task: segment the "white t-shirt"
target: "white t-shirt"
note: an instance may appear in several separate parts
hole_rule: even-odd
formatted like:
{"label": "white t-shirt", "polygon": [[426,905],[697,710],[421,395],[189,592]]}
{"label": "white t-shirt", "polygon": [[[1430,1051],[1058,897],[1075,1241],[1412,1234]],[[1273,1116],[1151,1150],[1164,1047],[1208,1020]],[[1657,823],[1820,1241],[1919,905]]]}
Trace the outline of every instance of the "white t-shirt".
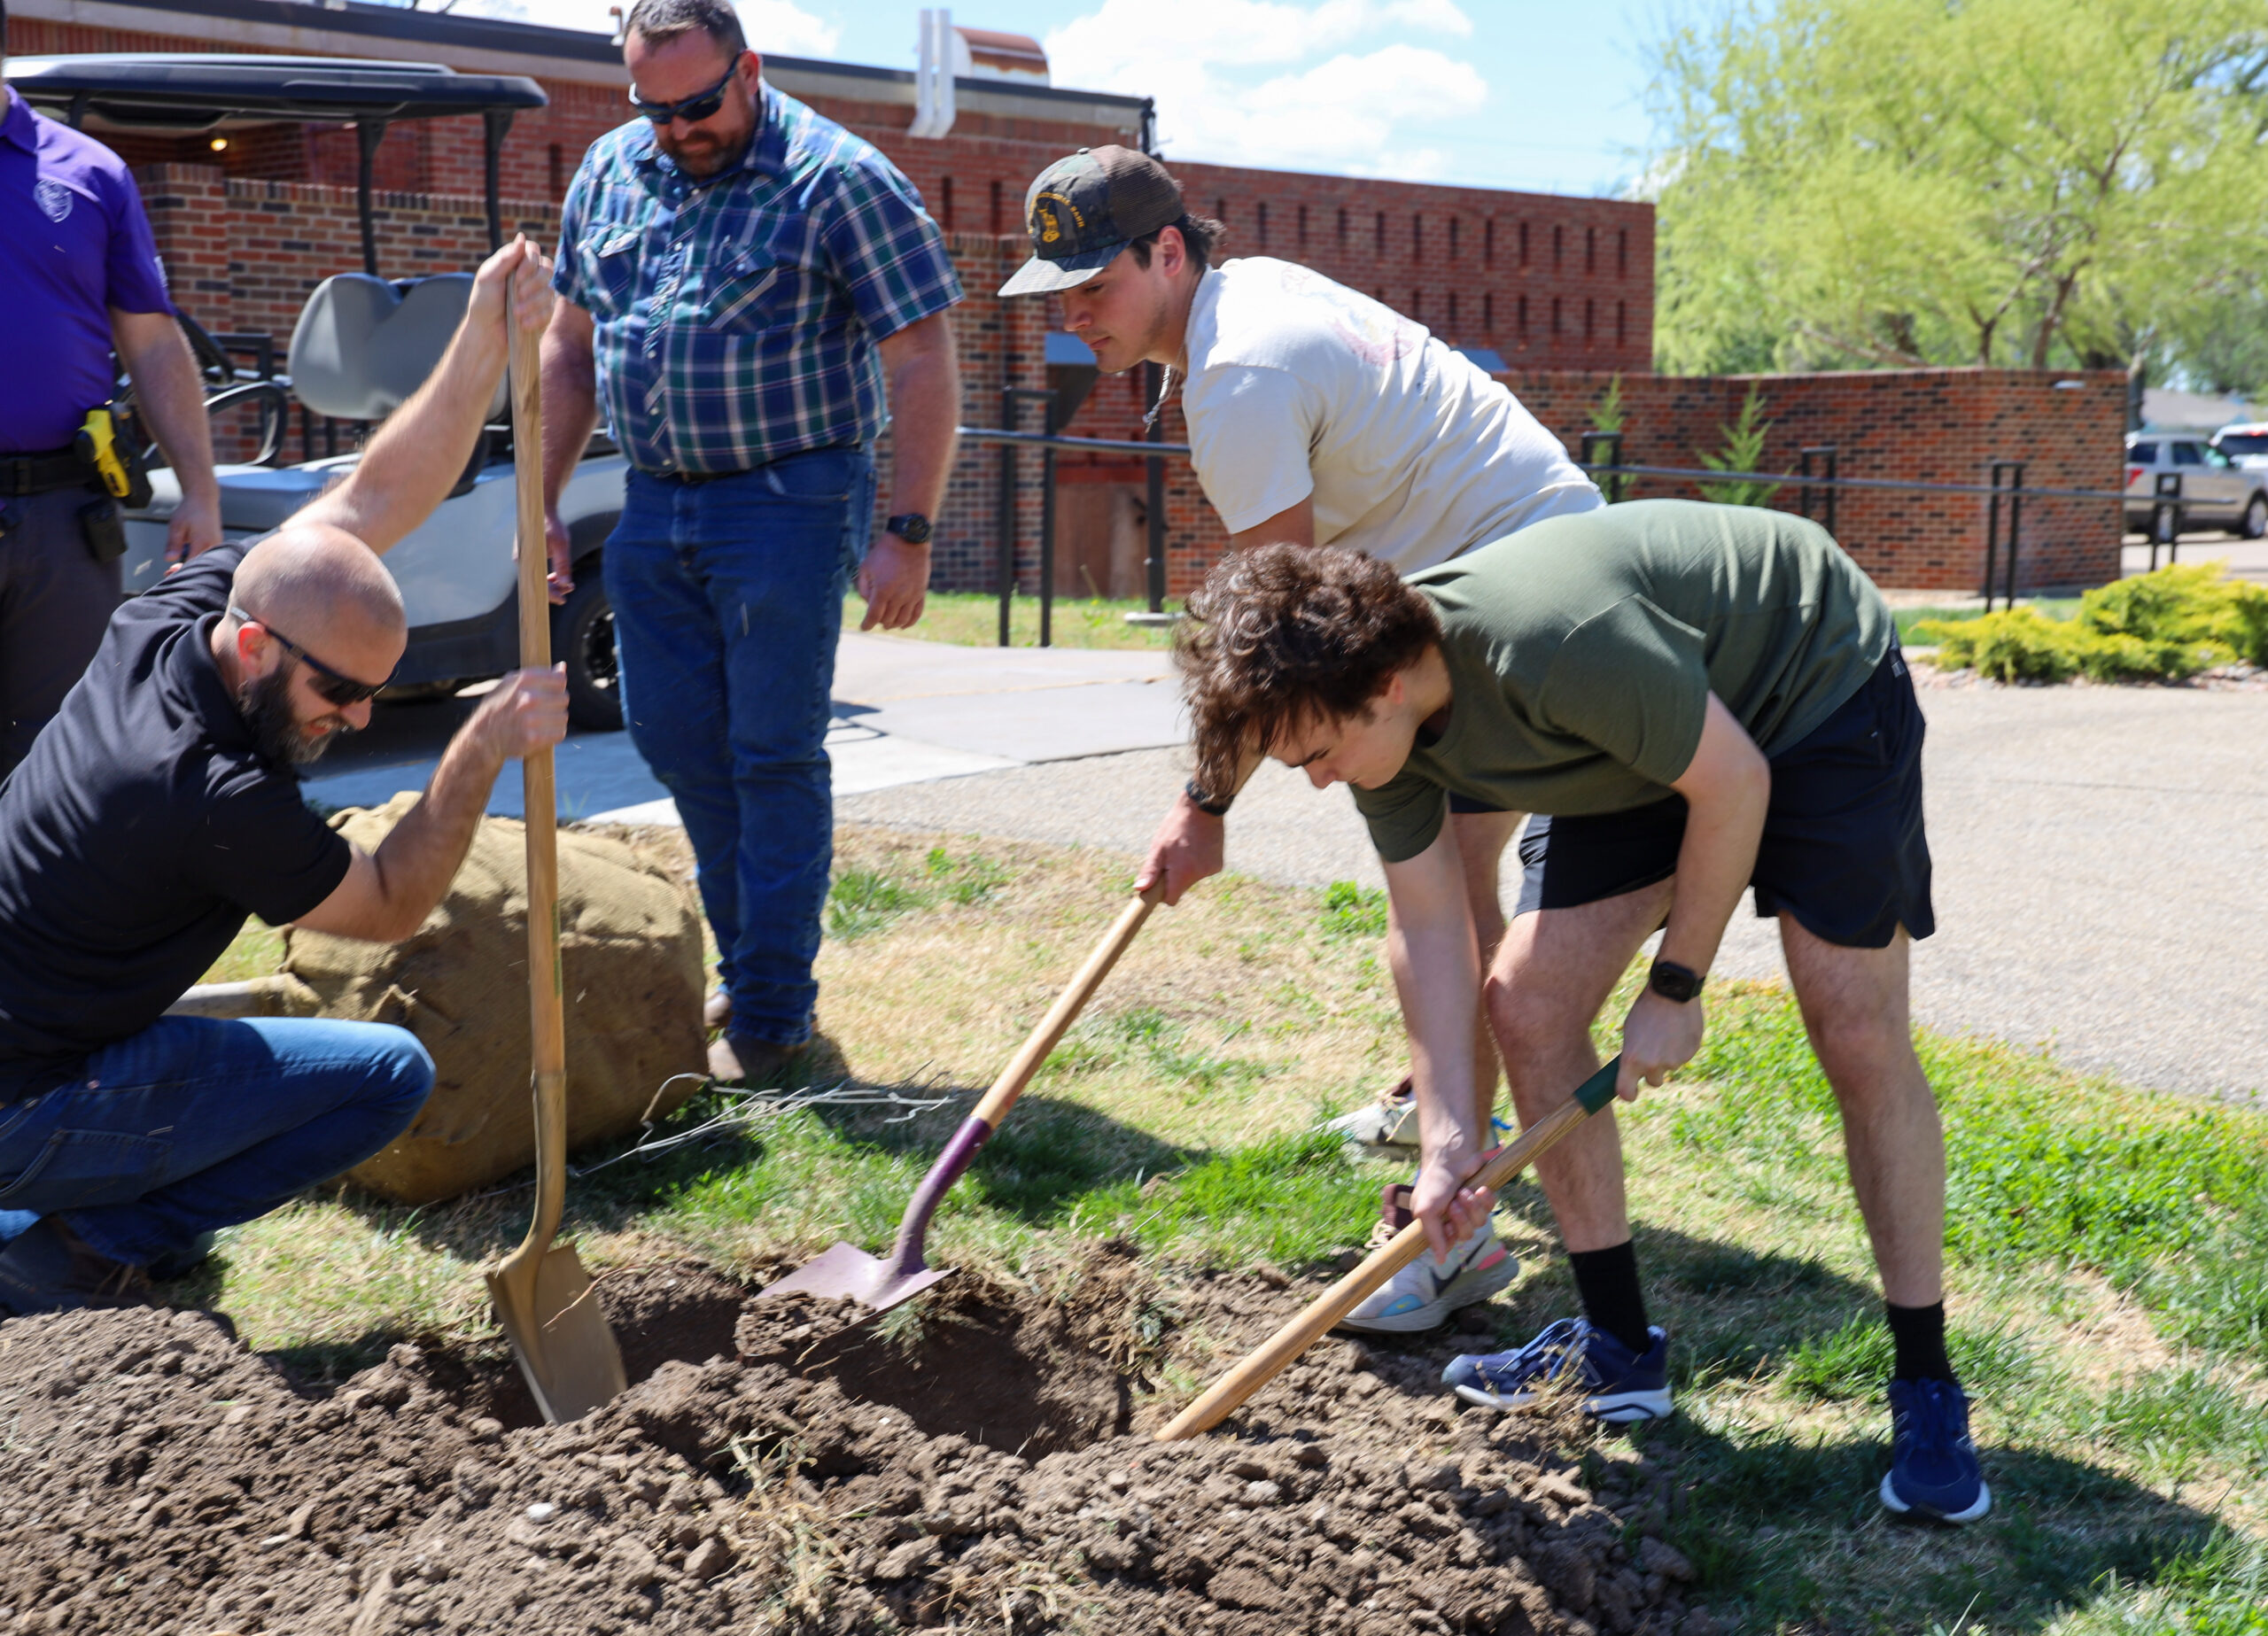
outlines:
{"label": "white t-shirt", "polygon": [[1484,370],[1414,322],[1370,298],[1298,265],[1270,258],[1242,258],[1206,272],[1192,299],[1187,330],[1188,375],[1182,392],[1196,473],[1230,532],[1242,532],[1313,495],[1316,542],[1363,550],[1409,575],[1547,517],[1598,508],[1604,498],[1555,438]]}

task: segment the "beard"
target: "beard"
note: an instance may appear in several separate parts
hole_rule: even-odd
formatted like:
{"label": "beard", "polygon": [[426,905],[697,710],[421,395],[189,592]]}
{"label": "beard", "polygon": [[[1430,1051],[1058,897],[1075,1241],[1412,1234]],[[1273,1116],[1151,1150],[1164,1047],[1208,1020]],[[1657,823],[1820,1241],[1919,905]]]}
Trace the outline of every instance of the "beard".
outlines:
{"label": "beard", "polygon": [[335,733],[311,733],[296,720],[291,706],[289,684],[292,667],[286,665],[246,684],[240,692],[238,702],[260,757],[285,769],[304,767],[320,759]]}

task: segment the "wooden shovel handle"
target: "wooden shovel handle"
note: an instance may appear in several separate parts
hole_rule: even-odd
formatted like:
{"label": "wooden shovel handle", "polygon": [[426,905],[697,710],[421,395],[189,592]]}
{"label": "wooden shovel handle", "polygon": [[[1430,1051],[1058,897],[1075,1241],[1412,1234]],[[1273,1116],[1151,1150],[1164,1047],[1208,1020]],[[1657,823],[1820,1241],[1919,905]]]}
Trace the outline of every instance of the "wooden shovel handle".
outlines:
{"label": "wooden shovel handle", "polygon": [[997,1128],[1040,1066],[1100,985],[1162,896],[1165,885],[1162,877],[1126,905],[1108,933],[1092,950],[1070,983],[973,1111],[972,1117]]}
{"label": "wooden shovel handle", "polygon": [[[1156,1435],[1158,1442],[1180,1440],[1212,1429],[1346,1316],[1357,1304],[1427,1248],[1423,1223],[1412,1221],[1216,1382]],[[1472,1178],[1472,1185],[1492,1190],[1500,1187],[1539,1155],[1612,1098],[1619,1066],[1619,1056],[1583,1083],[1569,1102],[1526,1129],[1516,1141],[1500,1150]]]}
{"label": "wooden shovel handle", "polygon": [[[565,1127],[563,980],[559,949],[555,802],[553,752],[548,748],[526,756],[523,770],[527,881],[527,936],[538,1198],[530,1243],[547,1245],[556,1231],[563,1204]],[[539,337],[510,321],[508,299],[510,382],[514,428],[520,664],[523,669],[544,670],[551,664],[547,547],[542,485],[542,444]]]}

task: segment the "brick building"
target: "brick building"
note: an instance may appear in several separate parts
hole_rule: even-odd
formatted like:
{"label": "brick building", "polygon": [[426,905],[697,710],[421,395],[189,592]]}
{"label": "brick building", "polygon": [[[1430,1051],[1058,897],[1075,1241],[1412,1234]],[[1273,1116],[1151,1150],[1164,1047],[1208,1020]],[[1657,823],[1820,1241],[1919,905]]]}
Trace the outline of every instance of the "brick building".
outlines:
{"label": "brick building", "polygon": [[[1573,448],[1604,381],[1620,372],[1633,410],[1625,452],[1649,463],[1690,465],[1745,384],[1651,377],[1654,244],[1651,205],[1175,162],[1191,206],[1228,223],[1228,254],[1280,254],[1377,296],[1505,371],[1503,377]],[[1137,436],[1144,406],[1140,374],[1105,378],[1049,361],[1050,302],[999,303],[990,293],[1025,254],[1019,221],[1024,186],[1044,165],[1076,146],[1143,142],[1151,130],[1146,100],[977,75],[956,79],[951,129],[941,137],[915,136],[916,74],[850,64],[767,56],[768,80],[874,143],[908,174],[946,232],[970,299],[957,315],[969,425],[1000,423],[1003,388],[1091,385],[1064,430],[1104,438]],[[499,152],[505,229],[552,240],[564,190],[587,144],[628,113],[619,50],[601,35],[326,0],[11,0],[9,54],[232,51],[423,59],[465,71],[529,74],[549,104],[516,117]],[[226,138],[117,136],[113,143],[136,167],[178,299],[211,330],[286,339],[304,296],[322,275],[362,264],[353,203],[360,138],[353,129],[270,126]],[[2117,430],[2093,428],[2108,381],[2043,398],[2050,376],[1953,370],[1907,375],[1776,377],[1766,395],[1807,441],[1844,439],[1843,472],[1977,481],[1988,454],[2041,455],[2040,435],[2088,426],[2065,461],[2076,483],[2116,485]],[[398,278],[471,265],[486,248],[481,120],[471,117],[406,123],[378,142],[373,167],[379,272]],[[1066,454],[1057,466],[1058,589],[1069,595],[1139,593],[1144,490],[1138,461]],[[1887,583],[1973,587],[1983,539],[1972,501],[1926,506],[1870,502],[1845,508],[1845,543]],[[997,574],[1001,454],[969,446],[955,472],[935,553],[940,586],[989,586]],[[2026,559],[2062,584],[2117,573],[2116,522],[2041,507],[2026,513],[2026,536],[2053,540]],[[1184,463],[1168,468],[1169,591],[1178,596],[1217,554],[1224,536]],[[1023,454],[1015,491],[1017,579],[1037,588],[1040,461]]]}

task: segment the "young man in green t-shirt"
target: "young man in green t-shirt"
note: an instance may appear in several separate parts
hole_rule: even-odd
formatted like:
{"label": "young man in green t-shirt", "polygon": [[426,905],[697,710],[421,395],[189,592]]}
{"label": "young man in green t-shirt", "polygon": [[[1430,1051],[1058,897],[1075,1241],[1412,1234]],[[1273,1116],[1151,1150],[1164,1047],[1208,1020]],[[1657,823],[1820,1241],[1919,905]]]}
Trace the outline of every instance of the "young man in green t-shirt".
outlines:
{"label": "young man in green t-shirt", "polygon": [[[1619,1094],[1630,1100],[1693,1058],[1704,1034],[1703,982],[1733,911],[1752,885],[1759,914],[1775,917],[1805,1025],[1841,1107],[1851,1174],[1882,1275],[1894,1342],[1892,1466],[1879,1492],[1888,1508],[1966,1523],[1990,1508],[1943,1338],[1944,1146],[1933,1097],[1910,1044],[1907,1002],[1908,944],[1934,930],[1919,778],[1922,724],[1885,605],[1824,531],[1784,513],[1656,500],[1547,520],[1408,579],[1355,552],[1267,547],[1226,557],[1194,599],[1180,646],[1203,785],[1223,787],[1245,756],[1264,753],[1306,771],[1317,787],[1349,783],[1385,865],[1393,913],[1389,950],[1411,1044],[1424,1155],[1410,1204],[1433,1244],[1416,1268],[1446,1269],[1486,1224],[1493,1199],[1466,1184],[1487,1144],[1469,1097],[1474,1004],[1485,981],[1445,813],[1451,795],[1531,811],[1518,911],[1485,977],[1486,1006],[1523,1123],[1547,1114],[1598,1066],[1588,1027],[1645,939],[1660,929],[1659,958],[1624,1024]],[[1456,1359],[1443,1377],[1473,1401],[1518,1407],[1555,1381],[1579,1384],[1590,1414],[1614,1423],[1668,1413],[1667,1335],[1648,1322],[1631,1240],[1618,1133],[1610,1111],[1583,1126],[1540,1159],[1536,1172],[1566,1240],[1585,1317],[1557,1322],[1518,1352]]]}

